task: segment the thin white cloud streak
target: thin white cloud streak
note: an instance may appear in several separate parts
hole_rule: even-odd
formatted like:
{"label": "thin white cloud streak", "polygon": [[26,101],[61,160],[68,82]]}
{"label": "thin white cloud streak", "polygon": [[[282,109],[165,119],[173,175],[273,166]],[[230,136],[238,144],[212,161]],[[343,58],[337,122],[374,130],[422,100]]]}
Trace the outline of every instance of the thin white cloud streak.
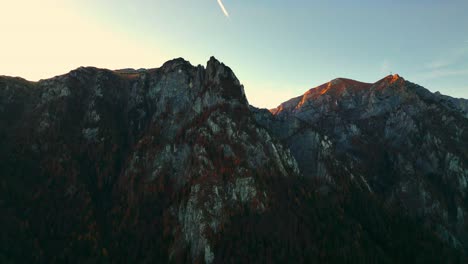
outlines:
{"label": "thin white cloud streak", "polygon": [[433,61],[430,63],[426,65],[426,68],[434,70],[437,69],[444,68],[453,64],[456,60],[456,58],[452,58],[448,59],[441,59]]}
{"label": "thin white cloud streak", "polygon": [[460,76],[468,76],[468,69],[437,69],[417,76],[416,75],[417,79],[425,81],[434,79],[447,77]]}
{"label": "thin white cloud streak", "polygon": [[468,55],[468,49],[465,47],[453,50],[444,54],[444,57],[440,57],[425,65],[424,72],[417,76],[423,81],[441,78],[453,77],[458,76],[468,76],[468,66],[465,62]]}
{"label": "thin white cloud streak", "polygon": [[223,0],[217,0],[217,1],[225,16],[229,18],[229,14],[224,5],[222,1]]}
{"label": "thin white cloud streak", "polygon": [[464,60],[467,56],[468,54],[468,50],[465,46],[461,48],[451,51],[447,53],[442,57],[440,57],[425,65],[425,69],[435,70],[449,67]]}

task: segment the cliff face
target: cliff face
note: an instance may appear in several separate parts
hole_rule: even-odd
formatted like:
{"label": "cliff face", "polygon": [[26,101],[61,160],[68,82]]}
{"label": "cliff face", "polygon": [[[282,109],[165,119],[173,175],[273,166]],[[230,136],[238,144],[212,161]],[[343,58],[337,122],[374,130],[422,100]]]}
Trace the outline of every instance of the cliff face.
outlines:
{"label": "cliff face", "polygon": [[[206,67],[192,65],[182,59],[171,60],[158,69],[112,71],[93,68],[80,68],[65,75],[33,83],[18,78],[0,77],[0,227],[0,262],[78,263],[87,262],[200,262],[213,263],[240,262],[342,262],[346,260],[392,262],[423,260],[454,262],[461,261],[463,253],[444,243],[419,222],[405,216],[400,209],[389,208],[382,202],[407,201],[401,199],[403,191],[419,195],[423,189],[412,190],[412,181],[386,182],[390,172],[375,174],[381,163],[360,163],[375,155],[369,150],[382,141],[358,141],[359,150],[353,148],[345,117],[338,127],[335,122],[341,114],[325,114],[335,107],[333,97],[324,99],[318,116],[307,114],[311,120],[304,120],[294,111],[275,111],[276,115],[249,107],[241,84],[227,66],[211,58]],[[460,171],[465,172],[466,157],[464,119],[448,108],[422,100],[425,111],[442,111],[450,131],[456,131],[458,138],[449,137],[455,149],[448,158],[442,131],[428,131],[432,144],[418,141],[419,152],[438,144],[434,154],[441,167],[430,167],[422,155],[420,165],[434,173],[434,179],[449,185],[460,179]],[[364,120],[356,125],[354,135],[364,135],[374,122],[368,120],[384,113],[369,106],[364,113],[352,112]],[[451,193],[442,193],[434,218],[452,198],[463,209],[464,186]],[[397,119],[377,129],[390,139],[401,134],[399,128],[413,127],[411,121],[401,124]],[[453,225],[443,219],[439,222],[448,235],[462,242]],[[307,100],[302,106],[315,114],[314,100]],[[350,104],[361,104],[359,96],[353,95]],[[391,99],[386,107],[391,110],[397,104]],[[317,120],[329,125],[317,130]],[[445,168],[451,169],[450,174],[436,175]],[[374,198],[376,191],[385,195],[383,200]],[[372,95],[374,107],[381,94]],[[447,207],[447,218],[452,219],[452,209]],[[430,124],[432,119],[420,119]],[[393,165],[407,167],[407,163]]]}
{"label": "cliff face", "polygon": [[[65,260],[68,251],[79,247],[96,250],[98,256],[103,252],[123,250],[132,258],[151,260],[154,255],[163,255],[169,258],[188,248],[191,257],[213,262],[212,242],[230,216],[239,213],[244,206],[260,213],[269,207],[270,197],[257,182],[262,178],[295,177],[299,174],[295,161],[285,149],[269,136],[268,132],[257,127],[250,115],[243,88],[230,69],[212,58],[206,67],[194,67],[182,59],[170,61],[158,69],[136,72],[121,71],[115,72],[92,68],[81,68],[59,77],[34,83],[16,79],[1,78],[2,188],[2,205],[8,213],[2,220],[11,232],[5,239],[30,245],[38,260]],[[13,238],[18,230],[36,240],[28,242]],[[144,247],[153,239],[157,250],[146,254]],[[120,247],[120,243],[128,244],[137,243],[135,253]],[[162,246],[166,235],[175,241],[167,249]],[[13,244],[5,254],[9,255],[23,246]],[[63,250],[52,250],[64,246]]]}
{"label": "cliff face", "polygon": [[301,170],[306,177],[323,179],[323,185],[340,185],[340,181],[331,176],[338,167],[344,177],[348,178],[363,190],[378,198],[388,208],[399,208],[406,214],[438,234],[440,238],[457,248],[468,248],[468,226],[465,220],[467,215],[468,145],[468,120],[464,111],[464,101],[432,93],[421,87],[405,80],[396,74],[385,78],[373,84],[367,84],[345,79],[337,79],[318,87],[271,110],[271,114],[264,110],[255,110],[258,121],[272,133],[284,141],[298,162]]}

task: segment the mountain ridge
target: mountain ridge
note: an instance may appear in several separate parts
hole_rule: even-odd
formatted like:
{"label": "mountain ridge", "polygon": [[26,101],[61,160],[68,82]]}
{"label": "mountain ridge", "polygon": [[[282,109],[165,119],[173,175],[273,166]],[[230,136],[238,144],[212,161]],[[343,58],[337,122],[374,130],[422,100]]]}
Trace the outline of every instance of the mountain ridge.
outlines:
{"label": "mountain ridge", "polygon": [[328,185],[336,185],[334,178],[329,176],[334,167],[326,167],[330,163],[340,163],[348,178],[353,178],[363,189],[375,194],[390,207],[400,204],[411,217],[418,218],[428,226],[433,226],[434,230],[441,238],[457,247],[467,248],[466,223],[463,219],[467,209],[465,184],[468,174],[467,131],[468,119],[462,103],[457,103],[456,99],[431,92],[420,86],[405,80],[399,76],[390,75],[372,84],[363,84],[359,88],[350,83],[343,85],[335,81],[311,89],[302,96],[289,101],[270,112],[255,110],[258,122],[264,126],[287,145],[296,159],[302,172],[308,177],[319,177]]}
{"label": "mountain ridge", "polygon": [[[380,89],[372,96],[356,97],[340,88],[335,95],[345,98],[337,107],[331,95],[326,100],[307,102],[300,111],[276,115],[250,106],[242,85],[231,69],[212,57],[205,66],[194,66],[180,57],[154,69],[114,71],[89,67],[81,67],[67,74],[36,82],[0,77],[0,206],[2,234],[0,238],[0,262],[128,262],[223,263],[244,260],[251,262],[317,262],[340,263],[345,261],[390,263],[412,261],[462,263],[464,259],[464,189],[457,185],[465,177],[464,122],[457,113],[448,111],[441,101],[415,86],[418,95],[404,94],[403,100]],[[393,150],[405,145],[412,146],[408,155]],[[416,140],[422,130],[426,144]],[[429,174],[413,174],[419,169]],[[405,179],[419,179],[414,184]]]}
{"label": "mountain ridge", "polygon": [[[275,108],[268,109],[274,115],[280,114],[284,110],[290,110],[299,108],[308,100],[316,100],[321,96],[327,96],[327,95],[338,98],[343,93],[355,92],[358,90],[365,90],[369,89],[380,90],[393,86],[395,88],[399,87],[395,83],[400,85],[404,82],[408,82],[404,78],[397,74],[388,75],[374,83],[367,83],[345,78],[336,78],[330,81],[310,89],[300,96],[294,97],[282,103]],[[437,95],[438,99],[452,102],[458,110],[462,110],[468,117],[468,99],[451,97],[447,95],[443,95],[439,92],[433,93],[426,89],[420,86],[416,88],[422,91],[420,92],[426,94],[430,93]]]}

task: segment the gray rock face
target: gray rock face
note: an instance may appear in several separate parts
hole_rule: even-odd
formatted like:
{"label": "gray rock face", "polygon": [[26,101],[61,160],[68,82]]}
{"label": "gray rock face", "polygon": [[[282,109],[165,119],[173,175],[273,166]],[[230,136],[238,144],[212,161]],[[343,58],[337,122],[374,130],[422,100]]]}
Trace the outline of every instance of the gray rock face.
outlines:
{"label": "gray rock face", "polygon": [[271,114],[264,110],[252,109],[258,122],[289,146],[305,177],[320,178],[329,178],[325,184],[340,185],[339,180],[331,176],[338,166],[344,175],[364,190],[375,193],[381,201],[391,207],[403,206],[407,214],[429,227],[454,246],[468,249],[467,226],[464,219],[468,209],[466,190],[466,176],[468,172],[468,120],[465,112],[466,100],[431,93],[423,88],[407,81],[396,74],[385,78],[373,84],[362,83],[346,79],[337,79],[316,88],[311,89],[302,96],[290,100],[271,110]]}
{"label": "gray rock face", "polygon": [[[221,227],[237,207],[254,205],[251,210],[262,210],[268,202],[264,196],[259,196],[260,190],[251,175],[258,174],[263,170],[286,177],[297,175],[298,169],[291,156],[282,146],[274,142],[265,130],[257,127],[253,119],[249,115],[247,102],[242,86],[230,69],[211,57],[205,70],[202,66],[193,67],[183,60],[176,60],[165,64],[161,70],[162,76],[146,73],[140,77],[141,83],[149,83],[147,92],[137,83],[133,85],[131,94],[135,97],[134,111],[140,113],[137,117],[144,118],[153,112],[149,126],[157,130],[144,136],[136,147],[128,170],[124,173],[126,181],[132,181],[137,177],[144,177],[148,182],[156,181],[160,178],[169,177],[175,184],[176,192],[191,186],[187,199],[172,205],[174,216],[180,224],[180,229],[184,244],[190,248],[193,259],[203,255],[206,263],[211,263],[215,256],[211,238],[219,232]],[[272,168],[265,168],[270,165],[271,155],[275,157]],[[140,106],[149,105],[155,111],[149,111]],[[159,148],[160,141],[165,141],[166,147]],[[170,250],[176,252],[181,249],[178,245]],[[237,111],[241,115],[232,115]],[[138,123],[138,128],[144,127]]]}
{"label": "gray rock face", "polygon": [[[230,68],[211,57],[206,67],[194,66],[182,59],[171,60],[158,69],[124,70],[114,71],[92,68],[80,68],[65,75],[35,83],[9,78],[0,78],[0,132],[3,146],[1,159],[8,160],[10,151],[17,152],[32,145],[33,159],[39,160],[39,165],[32,165],[31,170],[40,173],[39,182],[27,187],[33,192],[47,196],[51,193],[47,186],[50,177],[57,177],[66,185],[63,192],[71,201],[64,201],[89,207],[92,212],[88,218],[92,227],[97,218],[112,225],[98,228],[106,234],[92,233],[95,242],[102,236],[113,237],[117,240],[124,234],[141,238],[141,230],[157,230],[150,223],[161,223],[161,215],[172,220],[164,224],[174,242],[169,248],[169,259],[175,259],[188,248],[192,261],[201,259],[210,264],[216,256],[214,245],[222,228],[232,216],[243,212],[244,208],[260,213],[267,209],[269,196],[264,195],[265,185],[257,183],[259,179],[275,177],[298,177],[299,170],[292,155],[263,128],[258,127],[249,110],[243,87]],[[71,221],[80,222],[81,211],[71,216]],[[144,210],[162,210],[150,215]],[[151,203],[164,204],[160,209]],[[152,235],[162,240],[161,233]],[[7,178],[14,181],[14,173]]]}

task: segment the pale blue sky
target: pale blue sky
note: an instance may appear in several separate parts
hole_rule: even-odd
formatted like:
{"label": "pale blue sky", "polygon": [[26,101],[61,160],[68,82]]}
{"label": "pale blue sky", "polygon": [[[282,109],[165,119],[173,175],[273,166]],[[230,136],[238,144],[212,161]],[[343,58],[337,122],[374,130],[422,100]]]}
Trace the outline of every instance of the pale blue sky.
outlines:
{"label": "pale blue sky", "polygon": [[[111,68],[134,67],[159,67],[164,61],[177,57],[183,57],[193,64],[205,64],[212,54],[232,68],[245,87],[250,104],[262,107],[273,107],[290,98],[301,94],[310,88],[338,77],[345,77],[373,83],[391,72],[396,73],[433,91],[438,91],[452,96],[468,98],[468,0],[441,1],[423,0],[370,1],[330,0],[326,1],[302,0],[222,0],[230,16],[225,16],[216,0],[75,0],[62,0],[61,8],[51,4],[36,11],[50,18],[52,23],[61,23],[60,18],[53,19],[56,13],[66,14],[71,20],[67,34],[69,39],[77,38],[84,43],[77,46],[62,39],[67,29],[56,29],[47,35],[49,40],[44,46],[53,47],[48,52],[49,64],[53,69],[54,59],[68,60],[55,70],[46,71],[41,63],[28,61],[32,56],[21,58],[24,62],[18,71],[8,71],[8,62],[2,62],[0,52],[0,74],[21,75],[27,78],[45,78],[40,73],[47,74],[83,64]],[[64,48],[84,54],[73,57],[64,51],[60,57],[56,51]],[[39,67],[43,71],[26,71],[24,67]],[[36,33],[47,29],[37,26]],[[31,28],[41,18],[31,21]],[[10,60],[16,59],[14,55],[9,55]]]}

